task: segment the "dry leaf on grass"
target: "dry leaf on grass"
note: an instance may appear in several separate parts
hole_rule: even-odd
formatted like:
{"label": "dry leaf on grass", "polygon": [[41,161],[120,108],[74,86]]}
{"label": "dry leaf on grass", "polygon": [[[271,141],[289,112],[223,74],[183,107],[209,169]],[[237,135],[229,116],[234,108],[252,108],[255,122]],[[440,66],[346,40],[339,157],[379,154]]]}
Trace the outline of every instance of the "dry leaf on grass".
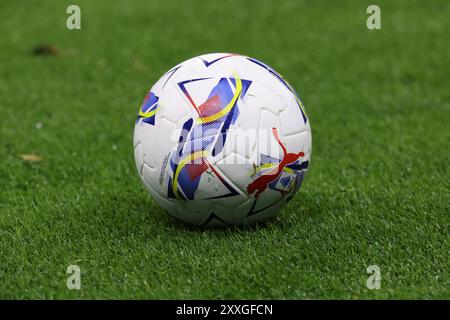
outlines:
{"label": "dry leaf on grass", "polygon": [[138,60],[134,60],[133,64],[133,68],[137,71],[139,71],[143,72],[148,71],[149,67],[145,64],[144,64]]}
{"label": "dry leaf on grass", "polygon": [[60,52],[60,51],[56,46],[49,44],[42,44],[33,48],[32,53],[37,56],[58,56]]}
{"label": "dry leaf on grass", "polygon": [[38,162],[42,161],[43,158],[40,156],[36,154],[22,154],[21,157],[23,161],[30,162]]}

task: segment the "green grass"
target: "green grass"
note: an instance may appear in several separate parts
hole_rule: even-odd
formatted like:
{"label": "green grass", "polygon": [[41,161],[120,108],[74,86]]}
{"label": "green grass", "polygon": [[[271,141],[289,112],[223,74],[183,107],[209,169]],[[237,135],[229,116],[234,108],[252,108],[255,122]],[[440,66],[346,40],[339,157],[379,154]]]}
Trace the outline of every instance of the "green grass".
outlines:
{"label": "green grass", "polygon": [[[366,8],[373,1],[344,1],[335,6],[327,1],[199,1],[76,1],[82,9],[82,31],[68,31],[65,27],[66,7],[74,1],[8,1],[0,2],[0,298],[335,298],[354,299],[377,298],[446,298],[450,297],[448,224],[449,210],[450,88],[449,1],[377,1],[382,10],[382,30],[370,32],[366,27]],[[136,173],[133,157],[132,134],[136,112],[147,90],[168,69],[180,61],[202,53],[226,51],[242,53],[263,60],[281,72],[301,92],[313,129],[313,163],[301,190],[275,221],[253,227],[220,229],[193,229],[173,220],[154,203],[143,188]],[[66,269],[72,263],[82,267],[82,290],[66,289]],[[379,264],[382,275],[381,290],[366,289],[366,267]],[[49,43],[60,49],[59,57],[33,56],[32,49],[41,43]],[[19,155],[32,153],[43,156],[42,162],[24,162]]]}

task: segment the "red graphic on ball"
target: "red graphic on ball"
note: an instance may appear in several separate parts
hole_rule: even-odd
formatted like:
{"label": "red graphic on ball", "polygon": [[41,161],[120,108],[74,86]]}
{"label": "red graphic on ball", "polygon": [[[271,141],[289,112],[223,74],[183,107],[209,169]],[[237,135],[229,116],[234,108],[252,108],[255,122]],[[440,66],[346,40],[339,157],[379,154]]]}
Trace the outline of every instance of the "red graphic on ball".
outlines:
{"label": "red graphic on ball", "polygon": [[276,140],[282,148],[283,152],[283,157],[281,161],[272,169],[265,174],[260,176],[247,186],[247,190],[249,194],[253,194],[256,190],[255,198],[259,197],[260,194],[266,190],[269,184],[277,179],[281,174],[284,168],[288,165],[298,160],[299,158],[304,156],[304,152],[294,153],[288,153],[285,146],[281,142],[276,128],[272,128],[272,132]]}

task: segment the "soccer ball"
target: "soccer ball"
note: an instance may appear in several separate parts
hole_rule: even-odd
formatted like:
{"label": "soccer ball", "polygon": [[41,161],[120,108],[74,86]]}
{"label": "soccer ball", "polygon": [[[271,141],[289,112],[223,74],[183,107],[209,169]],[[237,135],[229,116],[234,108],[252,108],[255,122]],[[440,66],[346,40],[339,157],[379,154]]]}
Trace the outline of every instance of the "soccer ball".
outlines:
{"label": "soccer ball", "polygon": [[253,58],[236,54],[214,53],[195,57],[179,64],[163,75],[147,94],[139,110],[134,132],[134,156],[140,178],[155,201],[171,215],[193,225],[239,224],[256,222],[273,216],[290,200],[300,187],[310,163],[311,151],[311,133],[310,124],[299,96],[288,82],[271,67]]}

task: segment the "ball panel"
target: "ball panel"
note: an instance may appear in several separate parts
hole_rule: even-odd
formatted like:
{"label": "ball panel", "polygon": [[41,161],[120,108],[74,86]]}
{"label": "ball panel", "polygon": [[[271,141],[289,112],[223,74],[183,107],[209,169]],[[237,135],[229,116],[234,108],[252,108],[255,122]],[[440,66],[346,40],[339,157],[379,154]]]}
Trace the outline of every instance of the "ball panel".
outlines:
{"label": "ball panel", "polygon": [[229,153],[226,157],[215,163],[215,167],[222,172],[223,176],[227,177],[232,182],[233,186],[237,189],[240,194],[248,197],[246,189],[247,185],[250,183],[252,171],[254,166],[253,165],[256,161],[256,159],[252,160],[247,159],[236,153]]}
{"label": "ball panel", "polygon": [[176,125],[164,118],[159,118],[158,124],[156,127],[150,126],[142,122],[135,125],[138,130],[135,129],[136,140],[141,142],[142,146],[142,154],[143,162],[152,168],[161,168],[165,158],[172,150],[175,145],[174,138],[173,136],[176,129]]}
{"label": "ball panel", "polygon": [[160,206],[172,215],[176,217],[179,217],[177,204],[173,201],[169,200],[164,194],[157,190],[153,187],[154,185],[153,180],[154,182],[155,174],[156,170],[152,169],[145,164],[143,166],[141,178],[142,181],[148,191],[153,198],[158,204]]}
{"label": "ball panel", "polygon": [[136,143],[134,150],[134,156],[135,162],[137,169],[139,175],[143,174],[142,173],[144,162],[143,163],[142,152],[142,145],[140,141]]}
{"label": "ball panel", "polygon": [[300,107],[294,97],[293,94],[288,103],[288,107],[279,113],[280,121],[283,125],[280,128],[280,133],[285,136],[302,132],[310,132],[308,120],[305,124],[303,117]]}

